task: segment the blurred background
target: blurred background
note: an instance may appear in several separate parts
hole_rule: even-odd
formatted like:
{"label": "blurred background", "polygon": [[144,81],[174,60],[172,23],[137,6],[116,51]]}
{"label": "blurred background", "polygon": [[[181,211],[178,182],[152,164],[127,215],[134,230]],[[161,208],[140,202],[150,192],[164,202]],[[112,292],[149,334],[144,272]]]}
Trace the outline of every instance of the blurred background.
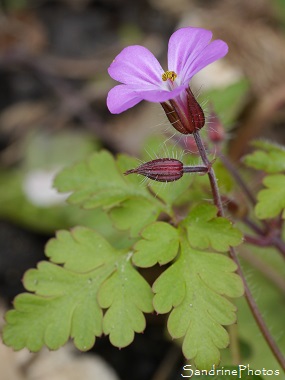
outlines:
{"label": "blurred background", "polygon": [[[120,115],[111,115],[106,106],[106,95],[114,83],[107,73],[108,66],[123,47],[133,44],[143,45],[150,49],[165,68],[168,38],[180,26],[197,26],[213,30],[214,38],[221,38],[229,44],[229,55],[205,69],[192,80],[192,88],[204,100],[210,99],[223,122],[228,135],[227,151],[232,160],[238,164],[241,157],[250,149],[249,142],[255,138],[266,138],[285,144],[285,0],[73,0],[1,0],[0,23],[0,298],[3,311],[10,306],[13,298],[22,290],[21,279],[25,270],[36,265],[39,260],[44,259],[44,245],[57,229],[68,228],[77,224],[88,224],[89,220],[105,233],[106,217],[100,212],[90,215],[72,207],[64,207],[64,195],[58,195],[52,187],[53,177],[61,168],[85,157],[95,150],[105,148],[114,153],[125,152],[138,157],[148,136],[165,132],[167,123],[160,106],[144,102]],[[0,345],[1,380],[84,379],[158,380],[179,379],[183,360],[179,347],[169,340],[163,326],[163,317],[157,321],[154,317],[144,335],[137,336],[133,345],[120,351],[110,345],[107,338],[98,339],[92,353],[79,355],[68,346],[57,353],[42,352],[38,355],[31,355],[24,351],[16,354]],[[265,362],[274,369],[277,365],[265,346],[259,353],[243,341],[244,351],[256,367]],[[247,327],[252,332],[252,320]],[[272,300],[273,294],[269,293],[267,298]],[[249,320],[246,312],[242,318]]]}

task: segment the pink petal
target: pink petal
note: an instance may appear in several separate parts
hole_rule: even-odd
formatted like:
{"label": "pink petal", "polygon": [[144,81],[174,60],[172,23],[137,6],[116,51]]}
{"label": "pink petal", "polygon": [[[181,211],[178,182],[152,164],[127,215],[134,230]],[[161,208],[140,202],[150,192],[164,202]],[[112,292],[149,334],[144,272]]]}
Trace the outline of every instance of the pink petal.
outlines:
{"label": "pink petal", "polygon": [[133,89],[126,85],[117,85],[109,91],[107,98],[107,106],[110,112],[114,114],[118,114],[134,106],[139,103],[142,99]]}
{"label": "pink petal", "polygon": [[188,87],[188,84],[184,84],[170,91],[168,90],[157,89],[153,90],[141,90],[140,89],[139,94],[142,98],[143,99],[151,102],[155,102],[159,103],[167,101],[171,99],[173,99],[180,95],[184,90],[185,92],[185,88]]}
{"label": "pink petal", "polygon": [[201,51],[194,61],[187,67],[186,65],[185,69],[182,74],[184,81],[189,82],[190,79],[198,72],[208,65],[223,57],[227,54],[228,50],[228,45],[224,41],[220,40],[215,40],[205,47],[203,51]]}
{"label": "pink petal", "polygon": [[178,87],[171,91],[158,89],[156,86],[150,86],[126,85],[118,85],[111,89],[108,94],[107,99],[107,106],[110,112],[114,114],[120,113],[132,107],[138,103],[143,100],[159,103],[164,102],[177,97],[183,92],[188,85],[183,85]]}
{"label": "pink petal", "polygon": [[168,49],[168,70],[176,72],[180,78],[180,83],[183,83],[183,78],[181,78],[181,73],[187,71],[188,67],[210,42],[212,37],[212,32],[204,29],[199,28],[185,27],[187,28],[182,28],[173,33],[169,40]]}
{"label": "pink petal", "polygon": [[162,86],[162,75],[164,71],[159,63],[152,53],[143,46],[135,45],[124,48],[114,60],[110,66],[108,70],[110,76],[114,79],[122,83],[127,84],[154,84],[158,86]]}

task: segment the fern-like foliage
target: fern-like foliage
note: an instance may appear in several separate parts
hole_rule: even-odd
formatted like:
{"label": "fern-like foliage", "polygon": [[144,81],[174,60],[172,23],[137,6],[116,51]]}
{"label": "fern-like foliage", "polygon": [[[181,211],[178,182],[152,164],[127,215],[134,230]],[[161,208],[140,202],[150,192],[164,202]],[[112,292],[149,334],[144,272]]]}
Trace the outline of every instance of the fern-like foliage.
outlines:
{"label": "fern-like foliage", "polygon": [[258,140],[252,143],[253,146],[257,148],[254,152],[244,157],[244,161],[246,165],[253,168],[257,170],[262,170],[270,174],[278,173],[283,171],[285,171],[285,151],[284,147],[269,141]]}
{"label": "fern-like foliage", "polygon": [[[79,349],[84,351],[90,349],[94,344],[96,336],[100,336],[103,332],[109,334],[112,344],[118,347],[123,347],[131,343],[134,337],[134,332],[142,332],[145,327],[145,320],[142,312],[149,312],[153,310],[151,288],[130,262],[131,254],[127,251],[120,251],[115,249],[101,236],[91,229],[79,227],[71,231],[60,231],[57,235],[56,239],[52,239],[47,246],[46,252],[51,262],[40,262],[38,268],[29,270],[24,277],[24,287],[35,294],[20,294],[15,301],[15,309],[8,312],[6,316],[7,324],[2,333],[6,344],[18,350],[25,347],[32,351],[38,351],[44,344],[51,349],[56,349],[65,344],[69,337],[73,338],[75,346]],[[103,308],[108,310],[103,317]],[[56,265],[55,263],[63,264],[63,266]]]}
{"label": "fern-like foliage", "polygon": [[174,338],[183,338],[182,350],[186,358],[194,360],[197,368],[209,368],[214,364],[218,364],[220,360],[219,349],[227,347],[229,343],[228,334],[222,325],[230,325],[236,321],[235,307],[226,297],[240,297],[244,291],[240,278],[234,273],[236,266],[230,259],[222,255],[198,250],[191,248],[187,239],[182,237],[180,254],[175,263],[166,270],[155,282],[153,288],[155,293],[154,302],[155,310],[159,313],[170,313],[168,321],[168,328],[170,335]]}
{"label": "fern-like foliage", "polygon": [[[32,351],[38,351],[44,344],[51,349],[57,349],[72,338],[76,347],[84,351],[90,349],[101,334],[109,335],[111,343],[120,348],[132,343],[135,334],[143,331],[145,327],[145,312],[169,313],[168,330],[172,338],[181,338],[183,351],[187,358],[193,358],[198,368],[209,368],[220,361],[219,349],[227,347],[229,340],[225,326],[234,323],[236,319],[236,309],[229,299],[243,295],[243,287],[240,277],[235,273],[236,265],[224,253],[232,246],[240,244],[242,240],[241,233],[225,218],[217,217],[217,208],[207,203],[202,203],[192,209],[186,218],[179,218],[175,209],[194,178],[185,176],[181,182],[169,184],[159,192],[159,188],[142,184],[140,178],[135,176],[126,177],[121,173],[137,164],[132,158],[120,155],[116,161],[109,153],[103,151],[72,167],[63,170],[56,179],[55,184],[60,191],[72,192],[68,201],[89,209],[101,208],[107,211],[111,221],[119,229],[126,230],[131,238],[123,250],[111,245],[104,237],[94,230],[86,227],[77,227],[70,231],[59,231],[56,237],[47,243],[46,254],[50,261],[39,263],[37,269],[31,269],[24,275],[24,285],[28,292],[16,297],[13,310],[7,313],[3,336],[4,342],[17,350],[26,347]],[[168,266],[151,287],[137,270],[157,264]],[[164,221],[159,220],[160,215],[164,217]]]}
{"label": "fern-like foliage", "polygon": [[260,191],[257,196],[258,202],[255,209],[256,216],[260,219],[265,219],[275,217],[282,213],[283,220],[285,217],[285,174],[277,174],[265,177],[263,183],[266,188]]}
{"label": "fern-like foliage", "polygon": [[244,160],[246,165],[255,169],[264,171],[264,172],[269,174],[263,179],[264,189],[260,190],[257,196],[257,203],[255,209],[255,213],[258,219],[266,219],[275,217],[282,213],[283,220],[285,217],[285,171],[285,151],[284,147],[268,141],[256,141],[253,145],[259,148],[252,153],[246,156]]}
{"label": "fern-like foliage", "polygon": [[204,249],[211,248],[219,252],[224,252],[228,251],[230,246],[235,246],[240,244],[242,240],[242,235],[240,231],[234,227],[228,219],[220,217],[216,218],[217,210],[215,206],[206,203],[204,204],[200,204],[194,207],[188,217],[184,219],[183,225],[185,225],[187,231],[190,244],[193,248]]}

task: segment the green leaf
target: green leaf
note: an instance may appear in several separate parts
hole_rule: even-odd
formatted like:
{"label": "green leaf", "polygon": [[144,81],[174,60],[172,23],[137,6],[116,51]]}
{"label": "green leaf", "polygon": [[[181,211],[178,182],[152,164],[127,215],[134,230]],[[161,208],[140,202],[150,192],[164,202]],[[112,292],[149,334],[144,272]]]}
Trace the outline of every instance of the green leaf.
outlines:
{"label": "green leaf", "polygon": [[153,312],[152,302],[152,291],[147,283],[134,269],[129,261],[122,261],[116,273],[107,281],[101,286],[98,296],[98,301],[102,308],[108,308],[103,320],[103,330],[105,334],[109,334],[111,343],[115,346],[120,347],[125,347],[133,341],[134,337],[134,332],[142,332],[145,328],[145,319],[141,311],[148,312]]}
{"label": "green leaf", "polygon": [[271,175],[264,178],[263,183],[267,188],[258,192],[257,199],[258,201],[255,208],[255,213],[258,219],[263,219],[272,218],[278,216],[280,212],[283,212],[283,218],[285,218],[284,207],[285,209],[285,175],[279,174]]}
{"label": "green leaf", "polygon": [[80,204],[86,208],[95,208],[101,206],[106,206],[111,207],[119,203],[128,198],[130,191],[128,191],[128,186],[126,182],[119,171],[111,154],[106,151],[102,151],[94,154],[87,160],[79,163],[71,167],[64,169],[56,178],[54,184],[60,192],[68,192],[73,191],[73,194],[69,198],[70,202],[76,204]]}
{"label": "green leaf", "polygon": [[257,150],[250,154],[244,157],[244,161],[246,165],[253,168],[258,170],[262,170],[268,173],[277,173],[285,171],[285,150],[282,146],[266,141],[255,141],[253,144],[254,146],[262,148],[264,150]]}
{"label": "green leaf", "polygon": [[154,308],[159,313],[166,313],[171,311],[168,321],[168,328],[170,335],[174,338],[183,338],[183,353],[187,359],[194,359],[195,365],[200,369],[209,369],[214,364],[218,364],[220,360],[219,350],[228,346],[229,342],[228,334],[222,325],[229,325],[234,323],[236,319],[236,307],[226,298],[231,297],[240,297],[243,293],[243,287],[241,279],[237,274],[233,273],[236,269],[236,264],[229,258],[219,254],[204,252],[193,249],[186,240],[182,240],[181,252],[176,262],[172,265],[154,282],[153,289],[155,293],[154,302]]}
{"label": "green leaf", "polygon": [[[152,292],[149,285],[130,264],[130,252],[116,250],[98,234],[90,229],[79,227],[70,232],[64,231],[59,232],[57,238],[50,241],[47,247],[47,254],[54,262],[61,263],[64,267],[48,262],[42,262],[38,264],[38,268],[30,270],[25,274],[24,285],[27,290],[36,294],[25,293],[16,297],[14,305],[15,309],[8,312],[6,316],[7,323],[3,331],[3,338],[5,343],[17,350],[27,347],[30,351],[39,351],[44,344],[51,349],[56,349],[65,344],[69,337],[73,338],[75,346],[79,349],[84,351],[89,349],[93,346],[96,336],[100,336],[103,332],[113,334],[109,337],[115,345],[122,347],[131,342],[135,331],[139,332],[144,329],[144,320],[143,311],[148,312],[152,311]],[[121,330],[124,323],[128,326],[128,336],[121,335]],[[102,307],[109,307],[104,319]],[[114,310],[120,309],[122,313],[119,319]],[[108,289],[117,296],[108,298]],[[97,302],[99,293],[100,303]]]}
{"label": "green leaf", "polygon": [[154,266],[157,262],[161,265],[165,264],[169,262],[174,259],[178,252],[179,244],[179,237],[177,229],[176,229],[167,223],[163,222],[157,222],[147,226],[141,233],[143,239],[138,241],[135,245],[135,252],[133,256],[133,262],[136,266],[143,267],[149,267]]}
{"label": "green leaf", "polygon": [[100,267],[116,257],[117,253],[116,251],[101,235],[90,229],[82,227],[76,227],[71,232],[67,231],[61,231],[57,232],[56,238],[50,239],[46,247],[46,256],[49,257],[52,262],[58,264],[63,264],[66,269],[77,272],[83,273],[94,269]]}
{"label": "green leaf", "polygon": [[115,207],[110,211],[110,215],[111,219],[114,223],[115,227],[121,230],[130,230],[130,235],[133,237],[137,236],[143,227],[151,223],[156,220],[159,214],[159,208],[154,204],[145,199],[135,198],[126,200],[121,203],[120,207]]}
{"label": "green leaf", "polygon": [[70,336],[74,339],[74,343],[77,348],[84,351],[90,349],[95,341],[95,336],[100,336],[102,332],[102,312],[96,300],[96,293],[100,284],[99,279],[100,273],[104,280],[113,270],[105,271],[104,276],[102,271],[81,275],[66,270],[51,263],[40,262],[37,270],[31,270],[26,273],[24,284],[28,290],[35,291],[36,295],[24,293],[16,297],[14,305],[15,309],[8,312],[5,318],[8,324],[4,327],[3,338],[5,343],[17,350],[25,347],[34,352],[39,351],[44,344],[49,348],[54,350],[65,344]]}
{"label": "green leaf", "polygon": [[212,205],[204,203],[194,207],[191,211],[189,216],[183,221],[183,225],[186,227],[189,240],[191,246],[200,249],[212,248],[217,251],[222,252],[226,252],[229,248],[229,246],[238,246],[242,241],[242,235],[240,231],[234,227],[228,219],[221,217],[217,217],[217,208]]}
{"label": "green leaf", "polygon": [[69,168],[63,170],[55,179],[55,185],[61,192],[73,191],[73,194],[68,198],[71,203],[79,204],[88,209],[102,207],[110,211],[110,215],[118,229],[131,229],[131,235],[134,236],[147,224],[154,221],[165,206],[162,202],[150,194],[147,188],[141,184],[139,179],[135,176],[124,177],[122,173],[128,168],[137,166],[136,160],[125,156],[120,156],[116,162],[110,153],[106,151],[102,151],[93,155],[86,161]]}

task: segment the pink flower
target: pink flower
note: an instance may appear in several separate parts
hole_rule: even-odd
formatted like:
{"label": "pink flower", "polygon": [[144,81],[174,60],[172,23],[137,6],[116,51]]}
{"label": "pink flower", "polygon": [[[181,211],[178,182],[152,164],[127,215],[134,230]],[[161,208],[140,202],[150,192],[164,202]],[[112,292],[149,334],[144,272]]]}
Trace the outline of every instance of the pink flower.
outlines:
{"label": "pink flower", "polygon": [[[228,50],[227,44],[221,40],[217,40],[211,41],[213,32],[200,28],[185,27],[180,29],[173,33],[169,40],[168,49],[168,70],[164,71],[160,64],[151,52],[143,46],[136,45],[125,48],[113,61],[108,70],[109,74],[113,79],[122,83],[110,90],[107,99],[107,105],[111,113],[118,114],[132,107],[141,101],[146,100],[152,102],[164,103],[171,100],[174,100],[175,111],[179,113],[183,113],[186,118],[192,115],[189,109],[189,82],[194,75],[206,66],[215,61],[225,56]],[[179,131],[183,133],[193,133],[186,127],[187,132]]]}

